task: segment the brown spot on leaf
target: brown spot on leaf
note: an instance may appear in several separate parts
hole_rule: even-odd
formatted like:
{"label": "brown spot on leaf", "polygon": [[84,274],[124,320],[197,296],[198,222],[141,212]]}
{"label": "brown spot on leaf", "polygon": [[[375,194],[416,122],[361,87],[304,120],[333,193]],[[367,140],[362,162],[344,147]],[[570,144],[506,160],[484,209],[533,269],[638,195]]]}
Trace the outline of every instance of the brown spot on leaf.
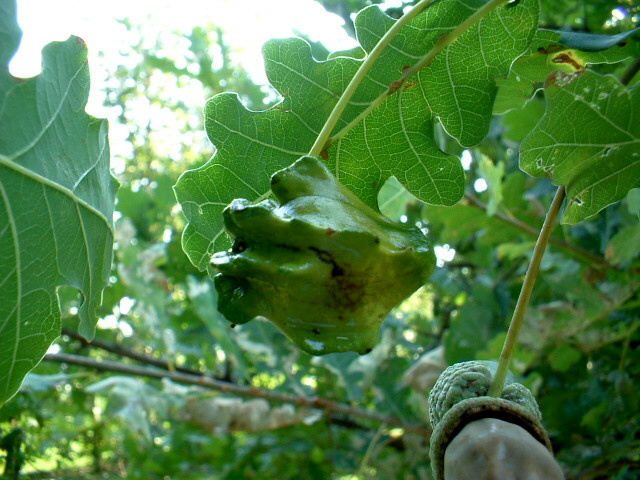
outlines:
{"label": "brown spot on leaf", "polygon": [[393,82],[392,82],[389,87],[387,94],[390,95],[396,92],[402,85],[402,81],[398,80]]}
{"label": "brown spot on leaf", "polygon": [[584,65],[580,62],[569,52],[564,52],[553,57],[551,62],[558,64],[567,64],[574,68],[577,71],[584,69]]}

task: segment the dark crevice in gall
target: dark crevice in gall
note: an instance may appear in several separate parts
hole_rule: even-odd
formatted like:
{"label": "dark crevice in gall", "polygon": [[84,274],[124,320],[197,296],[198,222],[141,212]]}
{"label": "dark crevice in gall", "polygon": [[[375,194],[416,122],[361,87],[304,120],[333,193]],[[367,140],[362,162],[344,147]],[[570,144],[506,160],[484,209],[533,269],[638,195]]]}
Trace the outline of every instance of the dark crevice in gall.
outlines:
{"label": "dark crevice in gall", "polygon": [[233,253],[240,253],[244,252],[248,247],[248,243],[243,240],[239,240],[239,239],[234,242],[234,243],[231,250]]}
{"label": "dark crevice in gall", "polygon": [[284,244],[275,244],[276,247],[292,251],[297,252],[301,251],[301,248],[290,245]]}
{"label": "dark crevice in gall", "polygon": [[332,254],[328,251],[315,247],[310,247],[308,248],[316,253],[318,258],[321,262],[326,263],[332,265],[331,277],[343,276],[345,272],[343,268],[338,265],[333,258]]}

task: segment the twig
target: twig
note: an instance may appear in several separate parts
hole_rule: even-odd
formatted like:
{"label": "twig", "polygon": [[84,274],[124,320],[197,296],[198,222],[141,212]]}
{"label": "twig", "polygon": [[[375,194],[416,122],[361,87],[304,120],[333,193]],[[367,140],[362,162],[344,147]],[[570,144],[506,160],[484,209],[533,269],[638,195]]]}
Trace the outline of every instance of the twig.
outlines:
{"label": "twig", "polygon": [[[604,475],[616,469],[621,469],[626,467],[634,469],[640,469],[640,462],[629,459],[625,459],[620,461],[594,467],[581,473],[574,477],[569,477],[569,480],[593,480],[599,478],[603,478]],[[634,473],[632,471],[626,473]],[[606,478],[609,478],[608,474]]]}
{"label": "twig", "polygon": [[[204,373],[188,367],[178,367],[171,364],[165,360],[153,358],[146,355],[135,352],[118,344],[98,339],[88,341],[77,332],[67,328],[62,328],[62,334],[80,342],[85,346],[99,349],[140,362],[146,365],[154,366],[167,371],[176,371],[197,376],[205,376]],[[352,420],[345,418],[332,418],[331,423],[343,426],[347,428],[355,428],[367,430],[369,429]],[[207,376],[210,378],[228,383],[234,383],[229,381],[230,376],[223,377]]]}
{"label": "twig", "polygon": [[544,222],[534,249],[533,253],[509,327],[492,384],[487,395],[497,397],[502,394],[506,377],[516,348],[521,328],[524,322],[525,315],[533,290],[543,256],[553,230],[565,196],[564,186],[560,186],[555,195]]}
{"label": "twig", "polygon": [[126,357],[144,364],[154,366],[169,371],[176,371],[188,374],[197,375],[202,375],[202,372],[186,367],[176,366],[165,360],[161,359],[157,359],[144,354],[139,353],[126,348],[118,344],[98,339],[94,339],[89,341],[77,332],[67,328],[62,328],[62,334],[80,342],[83,346],[87,346],[96,348],[113,353],[121,357]]}
{"label": "twig", "polygon": [[72,364],[103,371],[115,372],[144,377],[161,379],[165,378],[178,383],[192,385],[245,397],[262,398],[275,402],[292,404],[297,406],[318,409],[338,414],[365,419],[384,424],[400,427],[406,430],[429,436],[431,431],[423,426],[408,423],[396,417],[384,415],[364,409],[318,397],[297,396],[279,393],[264,389],[236,384],[201,375],[196,375],[126,364],[105,360],[98,360],[80,355],[66,354],[46,354],[43,360],[51,362]]}

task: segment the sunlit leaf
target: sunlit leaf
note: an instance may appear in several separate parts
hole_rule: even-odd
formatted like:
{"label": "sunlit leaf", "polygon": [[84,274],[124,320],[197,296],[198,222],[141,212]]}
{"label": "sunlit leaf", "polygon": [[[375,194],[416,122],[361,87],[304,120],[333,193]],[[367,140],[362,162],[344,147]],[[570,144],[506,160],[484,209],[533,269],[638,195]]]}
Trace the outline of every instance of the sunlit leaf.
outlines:
{"label": "sunlit leaf", "polygon": [[[417,198],[431,204],[452,205],[462,197],[464,185],[463,171],[457,159],[440,151],[434,139],[434,122],[440,121],[448,132],[465,145],[479,143],[488,131],[496,90],[495,77],[506,76],[513,60],[524,51],[533,35],[537,24],[538,6],[535,0],[523,0],[512,6],[500,7],[470,29],[405,86],[329,149],[327,163],[338,179],[370,206],[375,206],[378,191],[390,176],[395,176]],[[269,194],[269,177],[309,151],[335,104],[363,60],[341,56],[322,62],[314,61],[309,45],[298,39],[268,41],[264,49],[267,77],[283,98],[282,102],[266,112],[248,112],[235,94],[222,94],[209,101],[205,110],[207,131],[218,152],[204,167],[184,173],[176,186],[176,194],[189,223],[183,235],[183,246],[195,266],[205,269],[212,254],[229,246],[229,240],[223,232],[221,210],[235,198],[261,199]],[[394,38],[359,88],[336,127],[336,134],[389,88],[407,66],[415,64],[438,40],[486,2],[479,0],[467,2],[447,0],[435,3],[418,16]],[[361,11],[356,20],[356,30],[363,49],[368,53],[395,21],[375,6]]]}
{"label": "sunlit leaf", "polygon": [[2,2],[0,9],[0,59],[4,60],[0,68],[0,312],[0,405],[16,392],[25,376],[40,360],[60,332],[60,316],[56,288],[68,285],[79,290],[84,298],[79,310],[82,333],[89,338],[93,335],[96,309],[100,304],[102,291],[108,280],[111,264],[113,238],[112,219],[116,184],[109,172],[109,153],[106,122],[83,113],[90,89],[86,47],[80,39],[73,37],[65,42],[51,44],[43,50],[43,73],[26,81],[15,78],[8,73],[7,62],[15,52],[19,37],[12,2]]}
{"label": "sunlit leaf", "polygon": [[497,82],[500,88],[494,106],[494,113],[504,113],[514,109],[520,109],[533,95],[536,90],[542,87],[545,80],[553,71],[560,70],[574,72],[582,70],[591,65],[620,63],[637,57],[640,52],[640,43],[636,38],[640,30],[637,29],[614,36],[544,30],[537,32],[526,53],[515,61],[507,78],[498,78]]}
{"label": "sunlit leaf", "polygon": [[626,88],[613,76],[601,75],[591,71],[580,73],[557,72],[549,78],[545,92],[547,107],[544,117],[521,145],[521,168],[529,174],[539,177],[550,177],[556,185],[565,185],[568,199],[568,204],[563,216],[563,222],[573,224],[594,215],[602,209],[626,196],[630,189],[640,186],[640,88]]}

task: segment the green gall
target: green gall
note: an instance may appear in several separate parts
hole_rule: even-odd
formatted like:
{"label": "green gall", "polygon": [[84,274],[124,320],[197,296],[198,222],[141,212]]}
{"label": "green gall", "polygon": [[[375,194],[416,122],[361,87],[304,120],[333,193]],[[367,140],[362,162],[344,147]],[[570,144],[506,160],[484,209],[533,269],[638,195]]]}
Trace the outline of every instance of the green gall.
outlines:
{"label": "green gall", "polygon": [[289,167],[274,174],[271,180],[271,189],[277,201],[267,200],[255,204],[243,199],[234,200],[223,212],[225,228],[234,241],[231,250],[214,254],[210,263],[217,272],[214,278],[219,297],[218,309],[232,324],[242,324],[258,317],[269,319],[300,348],[311,354],[320,355],[334,352],[355,351],[361,354],[368,353],[375,345],[381,323],[391,309],[425,283],[435,267],[435,258],[431,244],[419,228],[395,223],[374,211],[338,182],[321,160],[314,157],[303,157]]}

